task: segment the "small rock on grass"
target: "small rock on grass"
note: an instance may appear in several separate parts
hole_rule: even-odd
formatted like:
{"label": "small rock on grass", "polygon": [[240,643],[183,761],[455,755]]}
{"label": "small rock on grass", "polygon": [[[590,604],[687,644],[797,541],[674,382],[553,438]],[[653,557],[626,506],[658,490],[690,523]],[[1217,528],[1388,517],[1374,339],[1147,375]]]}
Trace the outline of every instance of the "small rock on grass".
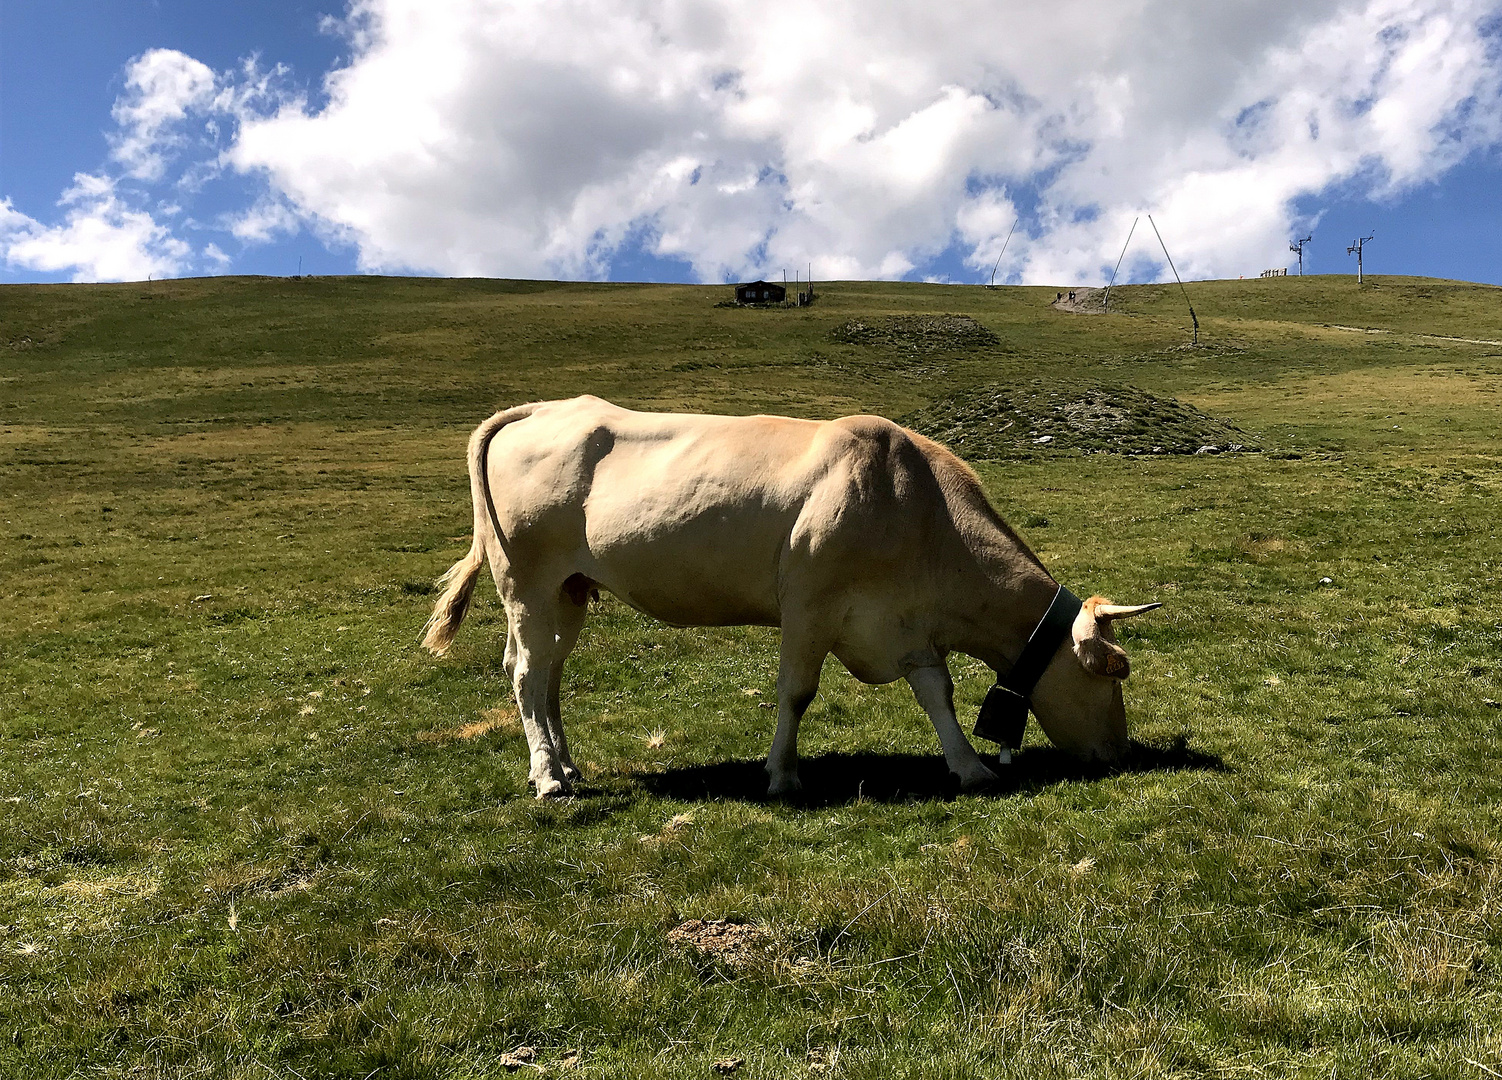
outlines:
{"label": "small rock on grass", "polygon": [[499,1064],[508,1070],[513,1072],[524,1067],[533,1066],[537,1057],[535,1049],[529,1046],[519,1046],[513,1050],[500,1056]]}
{"label": "small rock on grass", "polygon": [[726,1058],[715,1061],[711,1067],[713,1071],[719,1074],[726,1075],[732,1074],[742,1067],[745,1063],[744,1058]]}

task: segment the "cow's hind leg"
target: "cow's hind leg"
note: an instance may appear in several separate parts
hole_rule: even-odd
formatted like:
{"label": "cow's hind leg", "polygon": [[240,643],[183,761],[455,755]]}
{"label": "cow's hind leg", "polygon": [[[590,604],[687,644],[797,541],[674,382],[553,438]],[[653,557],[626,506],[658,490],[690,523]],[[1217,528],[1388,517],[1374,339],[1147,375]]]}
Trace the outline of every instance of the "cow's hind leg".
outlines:
{"label": "cow's hind leg", "polygon": [[949,770],[958,777],[962,790],[975,790],[998,782],[999,778],[984,762],[964,735],[956,716],[953,704],[953,683],[946,664],[917,668],[906,676],[916,698],[930,718],[940,741]]}
{"label": "cow's hind leg", "polygon": [[786,625],[783,629],[778,680],[778,721],[766,767],[769,777],[769,797],[784,797],[798,792],[802,786],[798,773],[797,736],[802,716],[817,693],[821,671],[829,647],[816,645],[807,634],[791,632]]}
{"label": "cow's hind leg", "polygon": [[575,646],[588,612],[588,596],[566,588],[557,612],[556,651],[550,674],[546,720],[548,733],[561,765],[564,778],[569,784],[576,783],[582,776],[571,758],[561,718],[560,691],[564,664]]}
{"label": "cow's hind leg", "polygon": [[570,795],[571,784],[553,737],[549,720],[555,666],[561,667],[562,654],[558,646],[559,603],[555,596],[535,602],[513,600],[507,604],[510,629],[507,651],[517,705],[529,749],[529,778],[539,798]]}
{"label": "cow's hind leg", "polygon": [[508,611],[507,641],[503,656],[503,665],[509,679],[515,684],[516,670],[519,654],[519,646],[515,626],[515,620]]}

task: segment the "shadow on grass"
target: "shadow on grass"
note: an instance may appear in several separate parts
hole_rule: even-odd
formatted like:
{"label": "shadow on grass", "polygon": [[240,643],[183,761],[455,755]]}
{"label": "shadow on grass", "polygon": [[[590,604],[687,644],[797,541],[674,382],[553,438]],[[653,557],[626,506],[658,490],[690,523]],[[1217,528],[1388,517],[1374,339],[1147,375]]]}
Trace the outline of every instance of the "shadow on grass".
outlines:
{"label": "shadow on grass", "polygon": [[[819,807],[847,804],[862,799],[884,804],[954,798],[959,786],[940,755],[860,753],[832,753],[800,759],[799,773],[804,788],[795,801],[797,805]],[[1109,768],[1092,766],[1052,747],[1030,747],[1015,754],[1011,766],[1001,767],[1002,782],[979,795],[998,798],[1026,795],[1060,783],[1098,779],[1114,775],[1192,770],[1223,772],[1230,770],[1220,757],[1190,748],[1185,738],[1179,737],[1161,745],[1133,741],[1124,760]],[[767,777],[762,759],[685,766],[656,773],[637,773],[631,779],[653,794],[687,801],[723,799],[758,802],[766,801]]]}

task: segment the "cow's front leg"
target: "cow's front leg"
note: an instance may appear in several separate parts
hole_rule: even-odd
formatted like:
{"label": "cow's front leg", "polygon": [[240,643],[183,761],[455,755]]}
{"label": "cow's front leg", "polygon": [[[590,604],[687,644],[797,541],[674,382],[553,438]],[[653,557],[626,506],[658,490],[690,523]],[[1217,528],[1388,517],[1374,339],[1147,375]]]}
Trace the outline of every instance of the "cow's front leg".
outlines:
{"label": "cow's front leg", "polygon": [[[940,741],[949,770],[958,777],[962,790],[975,790],[998,782],[999,778],[984,762],[964,735],[958,723],[953,704],[953,683],[946,664],[916,668],[906,676],[916,698],[930,718]],[[1009,763],[1009,750],[1002,748],[1002,763]]]}
{"label": "cow's front leg", "polygon": [[768,795],[775,798],[796,794],[802,787],[798,774],[797,736],[802,716],[817,693],[820,675],[827,650],[810,645],[801,635],[790,635],[784,627],[778,681],[778,721],[766,768],[769,778]]}

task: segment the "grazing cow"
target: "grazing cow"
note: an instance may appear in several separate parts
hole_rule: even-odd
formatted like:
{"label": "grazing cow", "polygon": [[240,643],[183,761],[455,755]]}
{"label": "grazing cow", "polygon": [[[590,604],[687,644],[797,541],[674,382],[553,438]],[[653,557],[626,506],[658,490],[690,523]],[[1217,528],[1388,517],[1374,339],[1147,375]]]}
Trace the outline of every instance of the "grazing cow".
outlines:
{"label": "grazing cow", "polygon": [[1120,683],[1130,666],[1112,636],[1111,621],[1159,606],[1119,607],[1094,597],[1082,604],[1060,587],[989,503],[973,471],[945,447],[877,416],[854,416],[832,421],[635,412],[586,396],[516,407],[496,414],[476,428],[467,448],[475,531],[469,553],[446,573],[423,643],[441,656],[458,630],[487,557],[509,620],[505,660],[530,750],[530,778],[539,797],[566,795],[578,777],[565,738],[558,701],[562,667],[581,631],[591,590],[604,589],[641,611],[674,625],[767,625],[781,628],[777,725],[766,767],[773,796],[798,790],[796,739],[799,721],[816,692],[823,662],[832,651],[856,678],[873,685],[905,678],[934,725],[949,768],[969,790],[998,779],[963,735],[955,715],[947,656],[957,650],[1011,675],[992,690],[1004,719],[981,717],[998,742],[1017,744],[1029,705],[1056,746],[1107,762],[1126,748],[1127,734]]}

